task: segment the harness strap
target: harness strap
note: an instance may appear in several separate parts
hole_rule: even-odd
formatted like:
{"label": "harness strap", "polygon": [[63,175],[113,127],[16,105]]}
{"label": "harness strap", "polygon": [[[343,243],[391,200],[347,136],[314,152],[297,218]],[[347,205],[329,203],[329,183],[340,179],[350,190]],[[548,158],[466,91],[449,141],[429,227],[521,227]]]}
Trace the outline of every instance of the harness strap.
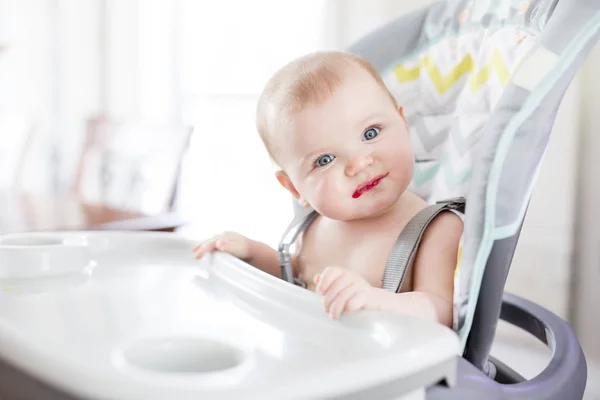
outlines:
{"label": "harness strap", "polygon": [[465,207],[465,198],[458,198],[440,201],[421,210],[418,214],[413,217],[399,235],[394,245],[386,263],[382,287],[386,290],[397,292],[399,291],[405,278],[408,267],[413,260],[425,230],[429,224],[440,212],[450,210],[456,210],[464,213]]}
{"label": "harness strap", "polygon": [[278,245],[278,252],[280,267],[281,279],[293,284],[306,288],[306,283],[295,277],[293,275],[292,261],[290,249],[297,239],[307,228],[311,224],[318,214],[315,210],[305,215],[300,215],[293,220],[286,229]]}
{"label": "harness strap", "polygon": [[[465,198],[458,198],[440,201],[423,209],[413,218],[409,222],[399,235],[394,245],[386,263],[383,282],[383,289],[398,292],[404,280],[408,267],[413,259],[424,232],[431,221],[441,212],[447,210],[456,210],[464,213],[465,207]],[[306,283],[293,276],[290,249],[293,244],[319,214],[314,210],[304,215],[301,215],[294,219],[284,233],[278,246],[278,250],[282,279],[299,286],[306,287]]]}

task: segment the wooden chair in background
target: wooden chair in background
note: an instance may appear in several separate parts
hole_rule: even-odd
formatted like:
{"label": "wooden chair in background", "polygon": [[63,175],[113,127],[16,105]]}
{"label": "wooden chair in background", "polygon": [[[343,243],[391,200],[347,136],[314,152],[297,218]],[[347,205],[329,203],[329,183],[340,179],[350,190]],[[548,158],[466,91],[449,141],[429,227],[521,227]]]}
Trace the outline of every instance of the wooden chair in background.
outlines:
{"label": "wooden chair in background", "polygon": [[[76,179],[71,190],[66,193],[29,193],[17,187],[31,135],[28,128],[19,133],[14,122],[9,134],[2,135],[3,121],[0,115],[0,187],[3,179],[5,188],[0,193],[0,233],[58,230],[139,230],[174,231],[188,222],[173,208],[183,158],[188,146],[192,131],[191,127],[154,124],[131,121],[114,121],[103,118],[94,118],[88,121],[82,150],[77,163]],[[14,172],[9,174],[9,164]]]}
{"label": "wooden chair in background", "polygon": [[[96,205],[98,213],[96,220],[103,229],[122,229],[173,230],[185,223],[173,208],[177,192],[182,160],[191,140],[192,128],[188,126],[169,124],[154,124],[137,121],[118,121],[97,117],[88,121],[86,134],[74,188],[77,198],[89,205]],[[106,210],[117,210],[131,213],[138,216],[118,221],[109,220]]]}

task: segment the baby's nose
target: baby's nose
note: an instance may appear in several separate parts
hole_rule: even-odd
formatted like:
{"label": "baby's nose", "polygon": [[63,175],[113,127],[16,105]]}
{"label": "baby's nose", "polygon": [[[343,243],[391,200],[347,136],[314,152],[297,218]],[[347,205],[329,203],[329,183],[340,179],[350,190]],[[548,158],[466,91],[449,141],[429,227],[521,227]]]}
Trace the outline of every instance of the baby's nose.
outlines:
{"label": "baby's nose", "polygon": [[373,164],[373,160],[371,156],[360,156],[353,159],[347,166],[345,171],[346,175],[350,177],[354,176]]}

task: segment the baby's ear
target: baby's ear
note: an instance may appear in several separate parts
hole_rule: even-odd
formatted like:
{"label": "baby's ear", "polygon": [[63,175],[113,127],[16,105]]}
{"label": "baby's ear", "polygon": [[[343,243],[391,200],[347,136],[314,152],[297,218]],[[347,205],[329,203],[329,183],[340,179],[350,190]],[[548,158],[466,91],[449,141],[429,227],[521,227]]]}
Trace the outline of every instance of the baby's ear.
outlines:
{"label": "baby's ear", "polygon": [[292,194],[293,197],[297,200],[299,200],[300,196],[300,195],[291,181],[289,177],[284,171],[280,170],[278,170],[275,174],[276,178],[281,185]]}
{"label": "baby's ear", "polygon": [[399,113],[401,117],[404,121],[407,128],[409,127],[408,122],[404,114],[404,111],[402,106],[399,106],[398,109]]}
{"label": "baby's ear", "polygon": [[406,121],[405,115],[404,114],[403,107],[401,106],[399,106],[398,109],[400,116]]}

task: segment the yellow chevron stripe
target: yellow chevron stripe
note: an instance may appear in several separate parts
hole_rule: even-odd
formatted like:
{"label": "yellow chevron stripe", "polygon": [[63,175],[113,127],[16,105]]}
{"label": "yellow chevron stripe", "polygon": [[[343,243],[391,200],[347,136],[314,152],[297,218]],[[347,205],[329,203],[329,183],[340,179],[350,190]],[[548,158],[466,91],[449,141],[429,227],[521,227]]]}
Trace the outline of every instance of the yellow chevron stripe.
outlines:
{"label": "yellow chevron stripe", "polygon": [[442,94],[455,84],[463,75],[473,70],[475,66],[475,61],[469,54],[461,60],[446,76],[442,76],[435,63],[433,57],[429,56],[423,59],[422,65],[429,74],[439,93]]}
{"label": "yellow chevron stripe", "polygon": [[429,55],[421,59],[420,65],[409,70],[405,69],[404,65],[400,65],[394,69],[397,79],[400,83],[405,83],[417,79],[420,75],[421,69],[426,70],[438,91],[442,94],[451,87],[466,73],[473,69],[474,63],[472,56],[469,54],[445,76],[442,75],[437,66],[433,57]]}
{"label": "yellow chevron stripe", "polygon": [[495,50],[488,64],[483,67],[478,73],[471,75],[469,83],[470,89],[473,94],[488,80],[492,73],[492,71],[495,71],[503,87],[505,87],[510,79],[511,75],[506,66],[499,51]]}
{"label": "yellow chevron stripe", "polygon": [[423,58],[418,66],[407,70],[404,65],[400,65],[393,69],[399,83],[406,83],[418,79],[422,69],[426,71],[440,94],[442,94],[455,84],[462,76],[469,72],[473,73],[468,82],[473,95],[489,78],[494,70],[497,74],[503,87],[507,84],[510,79],[511,74],[506,66],[499,50],[495,50],[487,65],[482,68],[475,74],[476,62],[470,53],[465,56],[456,66],[451,69],[447,75],[443,76],[437,66],[433,57],[429,55]]}
{"label": "yellow chevron stripe", "polygon": [[414,80],[418,79],[420,75],[420,70],[421,66],[420,65],[409,70],[405,69],[404,65],[399,65],[393,70],[399,83],[405,83]]}

